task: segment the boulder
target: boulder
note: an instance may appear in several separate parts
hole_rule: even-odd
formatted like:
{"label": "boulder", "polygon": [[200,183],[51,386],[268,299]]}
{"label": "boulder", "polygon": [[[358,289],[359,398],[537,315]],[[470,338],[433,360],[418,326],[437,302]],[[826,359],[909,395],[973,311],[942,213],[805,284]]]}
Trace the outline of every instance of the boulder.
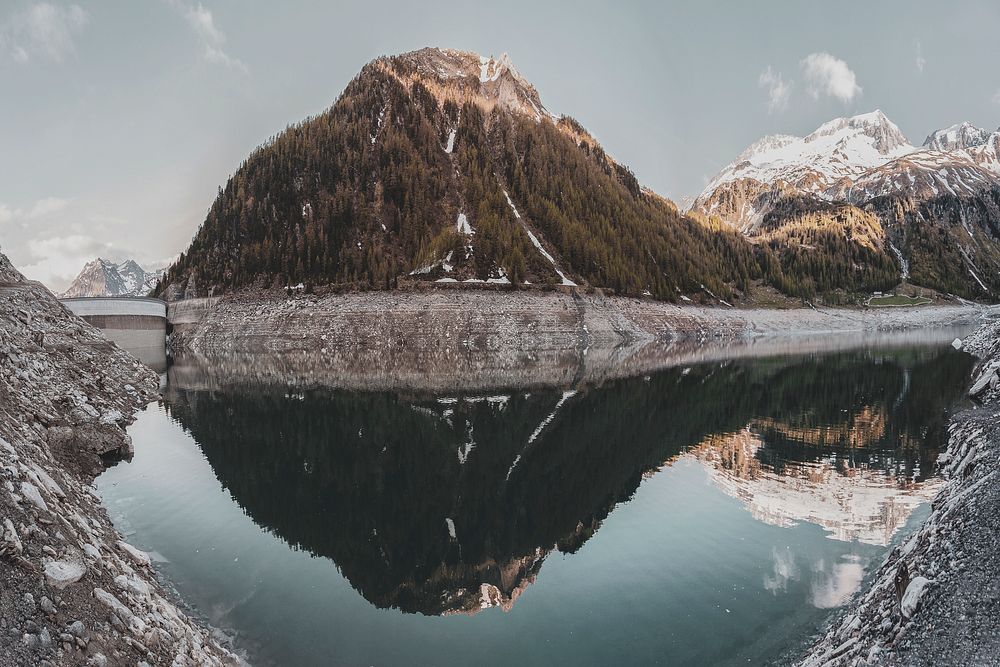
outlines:
{"label": "boulder", "polygon": [[86,566],[81,562],[74,558],[68,558],[66,559],[49,561],[44,567],[44,571],[47,583],[54,588],[61,590],[81,580],[87,571]]}

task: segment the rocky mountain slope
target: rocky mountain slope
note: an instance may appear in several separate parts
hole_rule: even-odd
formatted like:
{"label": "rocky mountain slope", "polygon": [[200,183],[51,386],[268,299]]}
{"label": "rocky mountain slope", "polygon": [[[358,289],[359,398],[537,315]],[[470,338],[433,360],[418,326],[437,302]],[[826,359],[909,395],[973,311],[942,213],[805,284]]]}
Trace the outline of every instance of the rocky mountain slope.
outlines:
{"label": "rocky mountain slope", "polygon": [[[788,205],[789,200],[806,200],[815,208],[825,202],[859,209],[853,216],[860,217],[862,212],[875,216],[878,225],[872,227],[873,252],[877,255],[873,267],[881,274],[888,262],[895,265],[899,279],[968,297],[993,297],[1000,289],[1000,177],[1000,130],[992,133],[965,123],[931,133],[920,148],[914,147],[881,110],[828,122],[804,138],[782,135],[767,137],[753,144],[711,181],[692,206],[693,211],[730,223],[753,239],[773,240],[769,231],[782,226],[785,211],[801,209],[802,204]],[[811,245],[807,239],[799,248]]]}
{"label": "rocky mountain slope", "polygon": [[235,658],[169,600],[153,574],[149,556],[123,540],[110,521],[89,484],[103,466],[102,460],[131,456],[132,444],[124,429],[136,411],[157,395],[157,375],[109,342],[97,330],[69,313],[42,285],[25,280],[0,253],[0,635],[0,665],[128,665],[145,664],[206,665],[238,664]]}
{"label": "rocky mountain slope", "polygon": [[150,272],[145,271],[138,263],[130,259],[119,263],[115,263],[100,257],[86,264],[81,272],[60,296],[65,297],[133,296],[145,296],[149,294],[163,274],[163,270]]}

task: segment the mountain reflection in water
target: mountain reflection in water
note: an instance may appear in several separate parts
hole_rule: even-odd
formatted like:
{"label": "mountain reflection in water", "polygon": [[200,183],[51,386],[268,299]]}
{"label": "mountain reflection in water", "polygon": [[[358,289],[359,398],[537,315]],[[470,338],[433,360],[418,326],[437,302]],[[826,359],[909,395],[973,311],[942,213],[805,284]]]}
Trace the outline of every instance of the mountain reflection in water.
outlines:
{"label": "mountain reflection in water", "polygon": [[[294,547],[333,560],[352,586],[375,606],[430,615],[476,612],[493,605],[509,609],[536,577],[550,552],[574,553],[597,532],[616,505],[630,499],[645,477],[684,458],[702,462],[719,488],[739,499],[757,519],[776,525],[810,522],[822,526],[832,538],[885,546],[915,508],[934,494],[933,470],[939,447],[945,442],[948,410],[959,400],[973,360],[968,355],[938,346],[706,363],[663,370],[648,376],[562,390],[536,390],[457,396],[294,388],[227,378],[211,367],[179,366],[184,374],[169,373],[164,408],[198,443],[219,481],[253,521]],[[836,606],[860,581],[863,565],[846,562],[828,565],[829,586],[814,591],[814,606]],[[776,591],[797,574],[795,562],[776,550],[773,573],[764,585]]]}

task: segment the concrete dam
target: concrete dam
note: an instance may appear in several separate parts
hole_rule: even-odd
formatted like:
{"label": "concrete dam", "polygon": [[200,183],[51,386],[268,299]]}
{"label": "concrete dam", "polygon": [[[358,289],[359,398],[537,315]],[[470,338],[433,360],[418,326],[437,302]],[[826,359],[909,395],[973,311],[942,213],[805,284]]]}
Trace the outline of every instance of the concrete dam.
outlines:
{"label": "concrete dam", "polygon": [[168,328],[167,303],[158,299],[138,297],[76,297],[61,299],[62,304],[73,313],[99,329],[112,341],[155,370],[161,372],[166,370],[166,337]]}

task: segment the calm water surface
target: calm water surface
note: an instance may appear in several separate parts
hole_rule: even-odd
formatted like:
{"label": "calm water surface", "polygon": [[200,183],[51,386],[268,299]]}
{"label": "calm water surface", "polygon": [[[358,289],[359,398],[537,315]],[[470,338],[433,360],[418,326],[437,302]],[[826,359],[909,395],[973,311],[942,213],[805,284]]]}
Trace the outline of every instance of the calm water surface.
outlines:
{"label": "calm water surface", "polygon": [[211,367],[168,374],[163,401],[148,408],[131,428],[137,456],[103,474],[97,485],[117,525],[137,545],[150,551],[184,599],[236,639],[256,665],[523,665],[764,664],[800,646],[855,590],[891,544],[921,519],[938,483],[932,475],[950,411],[961,398],[973,360],[937,342],[707,363],[592,386],[506,391],[486,395],[350,392],[249,382],[221,382]]}

